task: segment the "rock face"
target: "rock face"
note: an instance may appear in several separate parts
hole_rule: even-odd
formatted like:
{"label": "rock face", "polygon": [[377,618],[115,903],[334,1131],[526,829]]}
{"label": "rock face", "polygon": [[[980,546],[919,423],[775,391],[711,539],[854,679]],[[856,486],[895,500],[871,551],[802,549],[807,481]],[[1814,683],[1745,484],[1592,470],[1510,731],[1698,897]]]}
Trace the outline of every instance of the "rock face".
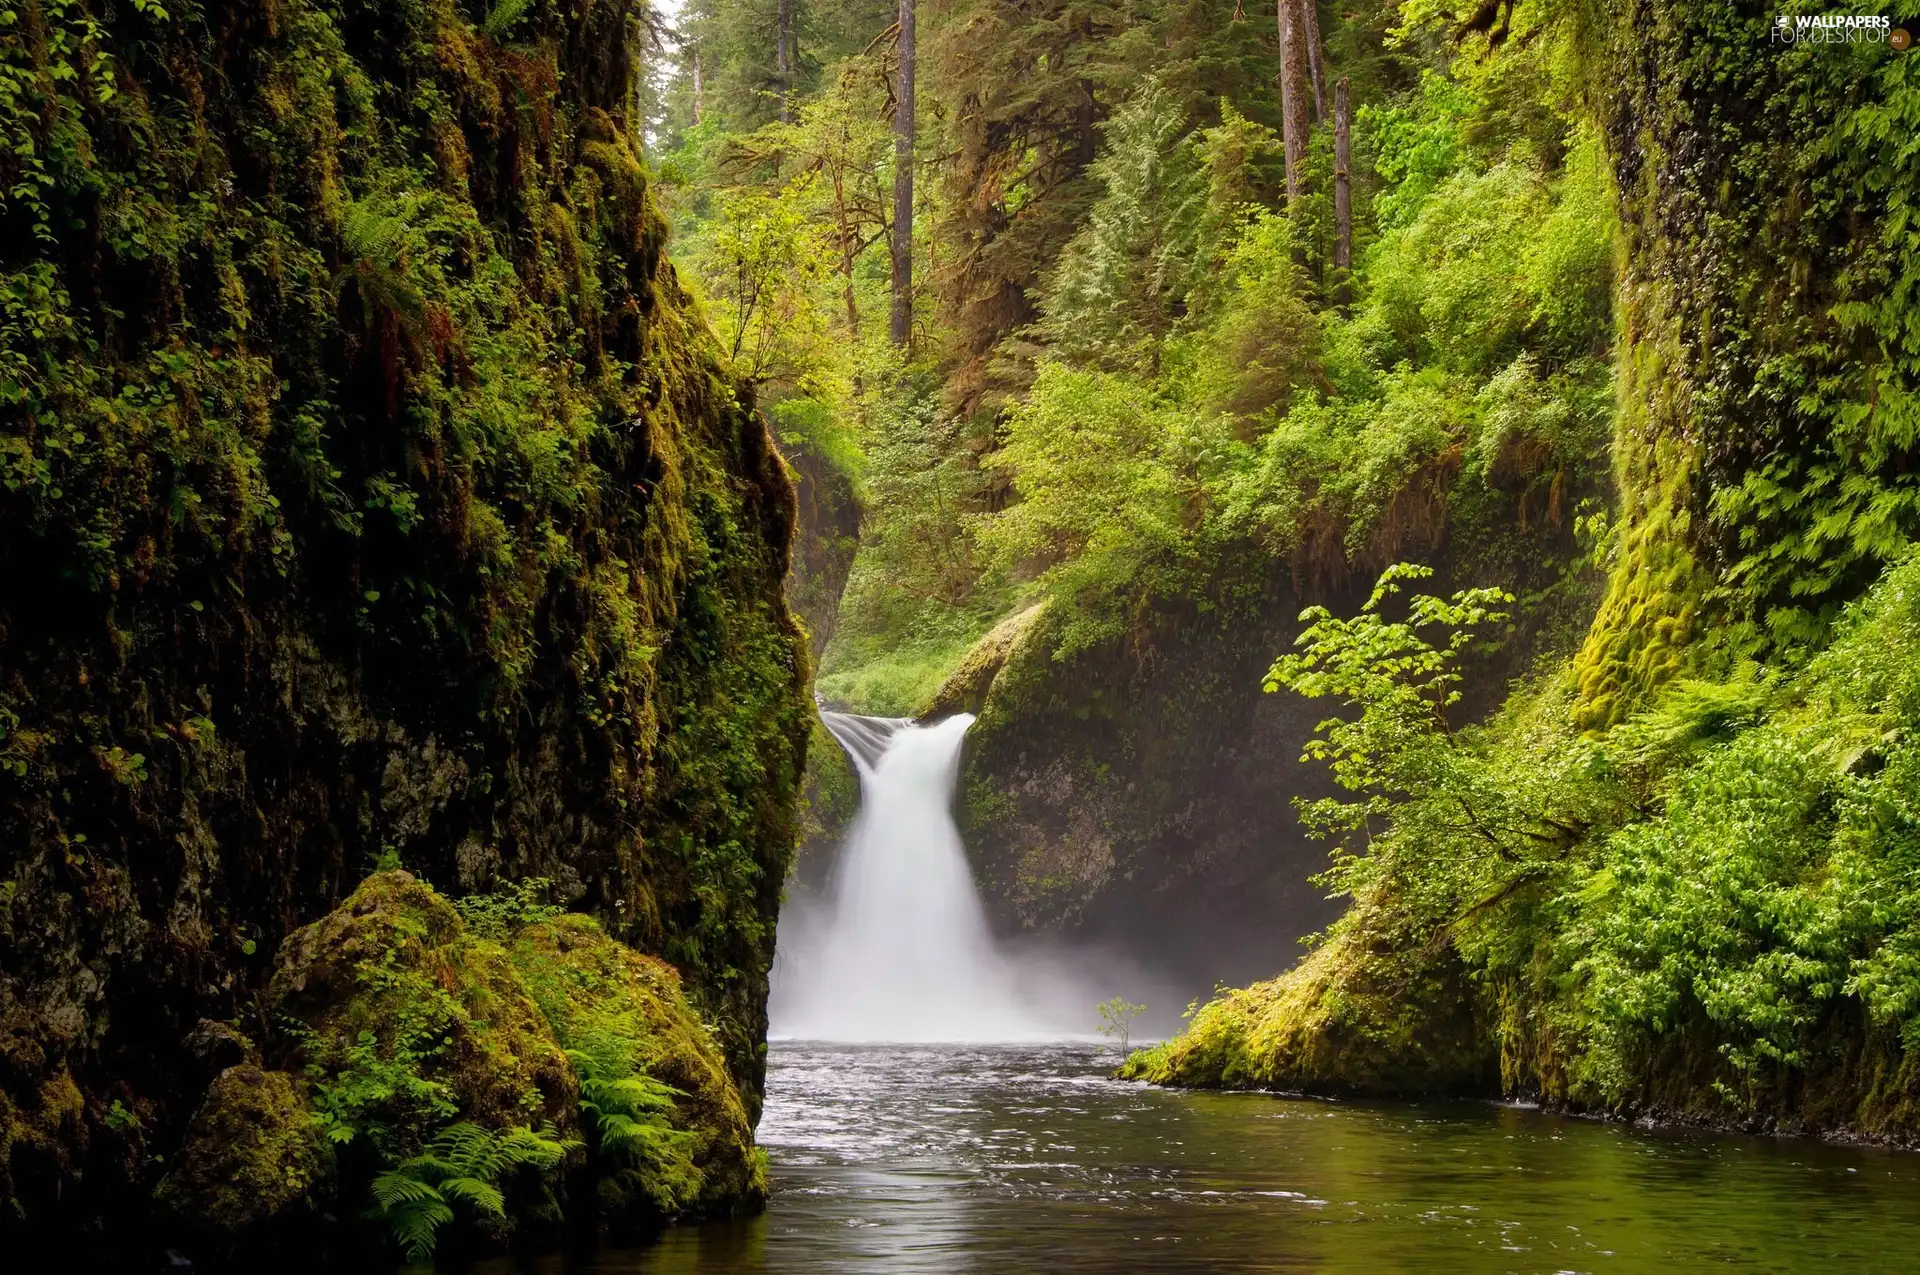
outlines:
{"label": "rock face", "polygon": [[333,1156],[305,1100],[304,1086],[297,1077],[249,1063],[233,1066],[219,1074],[191,1123],[173,1169],[157,1188],[156,1200],[188,1231],[208,1231],[227,1237],[245,1237],[285,1229],[322,1216],[333,1201]]}
{"label": "rock face", "polygon": [[35,195],[0,205],[0,273],[19,302],[0,334],[0,1064],[0,1226],[90,1227],[136,1215],[204,1100],[211,1071],[191,1039],[204,1019],[267,1039],[258,1011],[285,936],[325,915],[377,865],[399,864],[455,893],[540,875],[617,936],[673,962],[719,1039],[748,1116],[758,1109],[767,967],[807,736],[806,643],[781,597],[793,518],[793,490],[760,416],[726,375],[670,264],[625,109],[633,10],[622,0],[499,8],[491,25],[442,0],[292,3],[44,9],[0,32],[22,87],[0,156],[9,190],[31,166]]}
{"label": "rock face", "polygon": [[858,546],[863,510],[852,482],[840,468],[802,443],[785,448],[793,474],[796,500],[796,531],[786,589],[788,601],[808,631],[813,662],[818,663],[835,631],[839,607]]}
{"label": "rock face", "polygon": [[971,653],[935,701],[944,711],[973,710],[980,716],[967,741],[961,803],[962,826],[987,897],[1005,929],[1069,933],[1083,940],[1117,943],[1205,992],[1216,979],[1246,978],[1289,955],[1297,937],[1331,920],[1333,913],[1306,879],[1325,863],[1325,850],[1302,836],[1289,803],[1303,789],[1290,773],[1317,716],[1312,707],[1258,694],[1261,678],[1300,606],[1297,595],[1279,588],[1267,607],[1232,620],[1170,608],[1148,620],[1137,646],[1087,650],[1064,662],[1052,658],[1058,635],[1044,611],[1014,618]]}
{"label": "rock face", "polygon": [[[1337,578],[1309,578],[1249,547],[1219,564],[1220,578],[1234,582],[1232,601],[1208,607],[1166,598],[1141,608],[1127,637],[1056,658],[1063,620],[1050,609],[1017,616],[990,634],[962,664],[933,702],[942,711],[975,710],[979,719],[968,735],[960,803],[963,830],[985,894],[1003,930],[1058,933],[1124,951],[1201,995],[1220,981],[1248,983],[1298,959],[1298,939],[1327,925],[1340,911],[1309,878],[1327,867],[1328,848],[1302,831],[1293,802],[1332,795],[1325,767],[1301,765],[1301,753],[1329,706],[1290,695],[1262,695],[1262,676],[1300,630],[1299,612],[1311,601],[1343,614],[1357,609],[1371,583],[1364,560]],[[1501,649],[1469,664],[1469,711],[1489,711],[1510,678],[1547,645],[1565,642],[1566,613],[1591,597],[1572,589],[1517,619]],[[1435,593],[1493,579],[1540,582],[1571,556],[1571,537],[1557,537],[1539,558],[1503,561],[1482,549],[1472,559],[1446,540],[1444,521],[1426,550],[1439,565]]]}
{"label": "rock face", "polygon": [[1910,155],[1889,157],[1882,138],[1911,135],[1919,120],[1912,60],[1878,42],[1835,46],[1836,56],[1747,57],[1745,51],[1768,43],[1773,17],[1732,1],[1610,0],[1585,14],[1581,46],[1614,173],[1627,267],[1620,286],[1620,393],[1614,445],[1622,524],[1610,587],[1577,663],[1588,726],[1607,726],[1642,704],[1650,691],[1698,666],[1702,655],[1732,643],[1759,650],[1816,640],[1844,603],[1864,590],[1920,529],[1920,492],[1913,421],[1920,348],[1909,322],[1919,277],[1911,215],[1920,187]]}

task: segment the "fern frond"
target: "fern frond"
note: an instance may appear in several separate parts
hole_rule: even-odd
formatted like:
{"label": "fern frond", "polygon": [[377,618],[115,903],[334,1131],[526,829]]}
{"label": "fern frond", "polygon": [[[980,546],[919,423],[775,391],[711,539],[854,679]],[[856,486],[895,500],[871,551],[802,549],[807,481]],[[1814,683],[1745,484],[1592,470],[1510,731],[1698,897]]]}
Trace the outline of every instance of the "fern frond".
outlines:
{"label": "fern frond", "polygon": [[532,0],[496,0],[490,9],[481,29],[488,39],[498,42],[513,28],[532,6]]}
{"label": "fern frond", "polygon": [[548,1121],[539,1130],[523,1127],[507,1130],[502,1142],[515,1164],[525,1164],[544,1170],[559,1164],[570,1152],[581,1148],[582,1144],[576,1140],[563,1138]]}
{"label": "fern frond", "polygon": [[396,261],[405,242],[408,226],[404,218],[379,211],[370,202],[362,201],[349,205],[342,222],[342,241],[349,258],[383,266],[390,266]]}
{"label": "fern frond", "polygon": [[370,1191],[382,1211],[390,1211],[402,1205],[442,1198],[434,1186],[402,1169],[382,1173],[373,1180]]}
{"label": "fern frond", "polygon": [[451,1208],[436,1196],[430,1200],[404,1204],[385,1213],[392,1234],[410,1263],[423,1261],[433,1253],[439,1227],[454,1220]]}
{"label": "fern frond", "polygon": [[500,1190],[490,1182],[474,1177],[454,1177],[440,1184],[439,1189],[441,1195],[450,1200],[460,1200],[480,1211],[499,1216],[504,1215],[504,1198]]}

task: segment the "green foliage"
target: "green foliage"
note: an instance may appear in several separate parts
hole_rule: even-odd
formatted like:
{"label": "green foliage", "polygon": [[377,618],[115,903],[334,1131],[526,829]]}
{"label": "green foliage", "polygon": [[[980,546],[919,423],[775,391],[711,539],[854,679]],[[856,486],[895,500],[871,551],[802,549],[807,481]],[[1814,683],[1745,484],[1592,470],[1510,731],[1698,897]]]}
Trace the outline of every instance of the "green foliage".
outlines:
{"label": "green foliage", "polygon": [[1133,1022],[1146,1012],[1147,1005],[1129,1002],[1123,996],[1116,996],[1098,1005],[1096,1009],[1100,1019],[1099,1031],[1104,1035],[1118,1040],[1123,1053],[1129,1050],[1130,1031]]}
{"label": "green foliage", "polygon": [[556,1168],[580,1143],[560,1137],[551,1125],[492,1130],[462,1121],[440,1131],[419,1154],[411,1156],[374,1178],[370,1188],[375,1204],[371,1215],[387,1223],[394,1238],[410,1262],[421,1262],[432,1256],[440,1228],[455,1220],[455,1203],[477,1214],[505,1217],[505,1203],[500,1183],[521,1168],[546,1173]]}
{"label": "green foliage", "polygon": [[526,925],[553,919],[565,913],[563,906],[549,902],[553,889],[552,881],[543,877],[521,879],[491,893],[469,895],[454,901],[454,906],[469,933],[484,938],[504,941]]}
{"label": "green foliage", "polygon": [[[590,1041],[592,1049],[568,1051],[581,1078],[581,1108],[593,1125],[595,1154],[640,1178],[653,1206],[664,1216],[676,1216],[697,1202],[703,1178],[692,1157],[697,1134],[673,1126],[677,1100],[687,1095],[660,1080],[634,1070],[632,1040],[617,1033],[604,1033]],[[607,1048],[616,1043],[627,1048]]]}
{"label": "green foliage", "polygon": [[838,629],[823,658],[817,685],[822,696],[872,713],[916,714],[964,654],[1000,617],[1008,599],[1006,582],[970,535],[973,514],[990,495],[989,478],[978,466],[964,422],[942,411],[931,387],[918,377],[903,377],[874,398],[864,437],[867,506],[879,512],[863,525],[860,548],[841,603]]}
{"label": "green foliage", "polygon": [[[1432,568],[1399,563],[1382,574],[1359,615],[1349,620],[1334,617],[1324,606],[1309,607],[1299,618],[1306,626],[1296,640],[1298,651],[1279,656],[1263,681],[1266,692],[1287,688],[1308,698],[1336,696],[1351,715],[1321,721],[1302,760],[1328,760],[1337,783],[1350,790],[1370,794],[1371,802],[1350,806],[1331,800],[1304,809],[1310,827],[1326,830],[1359,828],[1395,798],[1412,793],[1430,769],[1423,754],[1448,734],[1446,710],[1461,699],[1459,658],[1482,626],[1501,624],[1509,615],[1493,608],[1514,602],[1511,594],[1497,588],[1465,589],[1446,601],[1422,593],[1407,600],[1407,621],[1388,622],[1382,606],[1400,592],[1402,581],[1431,578]],[[1419,632],[1427,627],[1448,630],[1445,647],[1434,647]]]}
{"label": "green foliage", "polygon": [[781,380],[804,386],[832,356],[823,348],[829,341],[820,295],[827,281],[831,247],[804,205],[813,181],[805,177],[769,194],[753,188],[721,194],[713,224],[695,244],[691,262],[705,280],[709,314],[738,374],[751,383]]}
{"label": "green foliage", "polygon": [[1187,132],[1184,112],[1158,78],[1150,78],[1105,122],[1103,154],[1088,168],[1088,177],[1103,188],[1103,196],[1062,251],[1042,301],[1045,317],[1040,332],[1058,356],[1079,364],[1151,372],[1159,343],[1178,320],[1185,299],[1211,264],[1218,246],[1205,237],[1208,189],[1200,148]]}
{"label": "green foliage", "polygon": [[1657,718],[1707,723],[1711,730],[1641,726],[1641,734],[1689,737],[1663,818],[1623,829],[1608,842],[1599,868],[1580,894],[1575,969],[1584,976],[1596,1020],[1595,1081],[1610,1099],[1630,1091],[1638,1061],[1664,1033],[1691,1030],[1707,1035],[1726,1064],[1727,1101],[1744,1107],[1809,1065],[1842,1000],[1852,998],[1911,1046],[1920,1040],[1920,969],[1912,955],[1920,941],[1920,827],[1913,804],[1917,760],[1911,737],[1920,709],[1915,623],[1920,620],[1920,559],[1908,559],[1841,620],[1835,642],[1801,674],[1778,688],[1741,680],[1712,692],[1683,686]]}
{"label": "green foliage", "polygon": [[[1665,1103],[1704,1114],[1786,1118],[1893,1133],[1913,1128],[1915,1093],[1897,1059],[1920,1042],[1920,785],[1920,754],[1911,744],[1920,711],[1920,558],[1908,558],[1840,619],[1833,644],[1799,671],[1766,673],[1748,664],[1717,680],[1686,680],[1603,737],[1574,734],[1572,689],[1564,678],[1524,687],[1488,726],[1447,733],[1434,712],[1451,695],[1447,651],[1367,611],[1347,622],[1316,616],[1303,653],[1282,657],[1274,681],[1303,693],[1344,695],[1349,713],[1325,724],[1311,754],[1331,760],[1342,785],[1370,794],[1362,803],[1321,803],[1309,820],[1345,840],[1327,880],[1357,900],[1326,941],[1341,954],[1204,1011],[1189,1036],[1140,1064],[1159,1079],[1279,1076],[1310,1085],[1357,1083],[1358,1060],[1328,1054],[1343,1021],[1327,1007],[1344,996],[1373,1031],[1413,1031],[1368,1074],[1409,1084],[1431,1064],[1414,1041],[1442,1030],[1422,1017],[1495,1002],[1498,1022],[1474,1027],[1469,1038],[1500,1043],[1505,1084],[1599,1107]],[[1470,983],[1452,992],[1453,1007],[1375,993],[1443,959],[1460,961]],[[1414,599],[1414,616],[1441,605]]]}
{"label": "green foliage", "polygon": [[369,1001],[382,1007],[377,1024],[334,1038],[321,1037],[297,1022],[287,1024],[288,1032],[304,1044],[316,1115],[331,1142],[343,1145],[365,1136],[381,1155],[391,1156],[416,1143],[429,1130],[454,1116],[459,1108],[452,1086],[442,1077],[430,1075],[431,1065],[451,1045],[453,1028],[468,1021],[457,1000],[428,973],[403,963],[397,945],[358,966],[354,978]]}

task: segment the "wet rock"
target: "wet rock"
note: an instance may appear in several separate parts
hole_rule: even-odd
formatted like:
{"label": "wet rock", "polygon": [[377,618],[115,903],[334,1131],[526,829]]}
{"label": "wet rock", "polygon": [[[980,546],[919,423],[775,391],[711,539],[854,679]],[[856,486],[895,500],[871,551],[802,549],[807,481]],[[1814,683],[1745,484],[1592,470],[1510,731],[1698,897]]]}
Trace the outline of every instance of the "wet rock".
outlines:
{"label": "wet rock", "polygon": [[688,1000],[673,966],[614,941],[590,917],[567,915],[526,926],[510,941],[510,959],[579,1069],[588,1101],[596,1100],[595,1083],[642,1076],[670,1087],[673,1097],[667,1120],[672,1130],[649,1155],[624,1157],[601,1148],[605,1171],[597,1186],[601,1216],[616,1227],[641,1228],[667,1221],[736,1213],[759,1206],[766,1194],[765,1172],[744,1102],[714,1038]]}
{"label": "wet rock", "polygon": [[297,1077],[244,1062],[220,1072],[192,1121],[172,1169],[155,1190],[156,1203],[190,1228],[232,1236],[251,1235],[315,1216],[331,1198],[333,1159]]}

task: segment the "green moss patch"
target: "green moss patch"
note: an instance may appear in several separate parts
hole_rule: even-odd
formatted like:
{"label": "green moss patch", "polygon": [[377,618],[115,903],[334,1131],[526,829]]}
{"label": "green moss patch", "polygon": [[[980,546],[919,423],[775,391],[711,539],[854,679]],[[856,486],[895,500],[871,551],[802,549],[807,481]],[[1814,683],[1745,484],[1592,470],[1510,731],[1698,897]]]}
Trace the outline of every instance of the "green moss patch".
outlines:
{"label": "green moss patch", "polygon": [[[467,1222],[466,1237],[497,1244],[525,1225],[567,1220],[634,1230],[759,1206],[766,1182],[745,1101],[714,1029],[697,1014],[674,967],[613,940],[594,919],[539,903],[530,887],[453,905],[413,875],[396,869],[371,876],[336,911],[289,937],[269,991],[270,1011],[284,1027],[274,1046],[303,1077],[246,1064],[223,1071],[202,1106],[159,1199],[182,1216],[205,1213],[204,1225],[228,1233],[251,1233],[310,1214],[325,1204],[332,1147],[339,1150],[340,1206],[348,1214],[372,1208],[412,1254],[432,1251],[442,1227]],[[254,1182],[275,1156],[286,1170],[265,1187]]]}
{"label": "green moss patch", "polygon": [[315,1216],[331,1204],[333,1158],[299,1077],[248,1063],[226,1069],[216,1079],[190,1125],[186,1141],[175,1156],[176,1167],[159,1185],[155,1198],[162,1208],[191,1228],[240,1237]]}

